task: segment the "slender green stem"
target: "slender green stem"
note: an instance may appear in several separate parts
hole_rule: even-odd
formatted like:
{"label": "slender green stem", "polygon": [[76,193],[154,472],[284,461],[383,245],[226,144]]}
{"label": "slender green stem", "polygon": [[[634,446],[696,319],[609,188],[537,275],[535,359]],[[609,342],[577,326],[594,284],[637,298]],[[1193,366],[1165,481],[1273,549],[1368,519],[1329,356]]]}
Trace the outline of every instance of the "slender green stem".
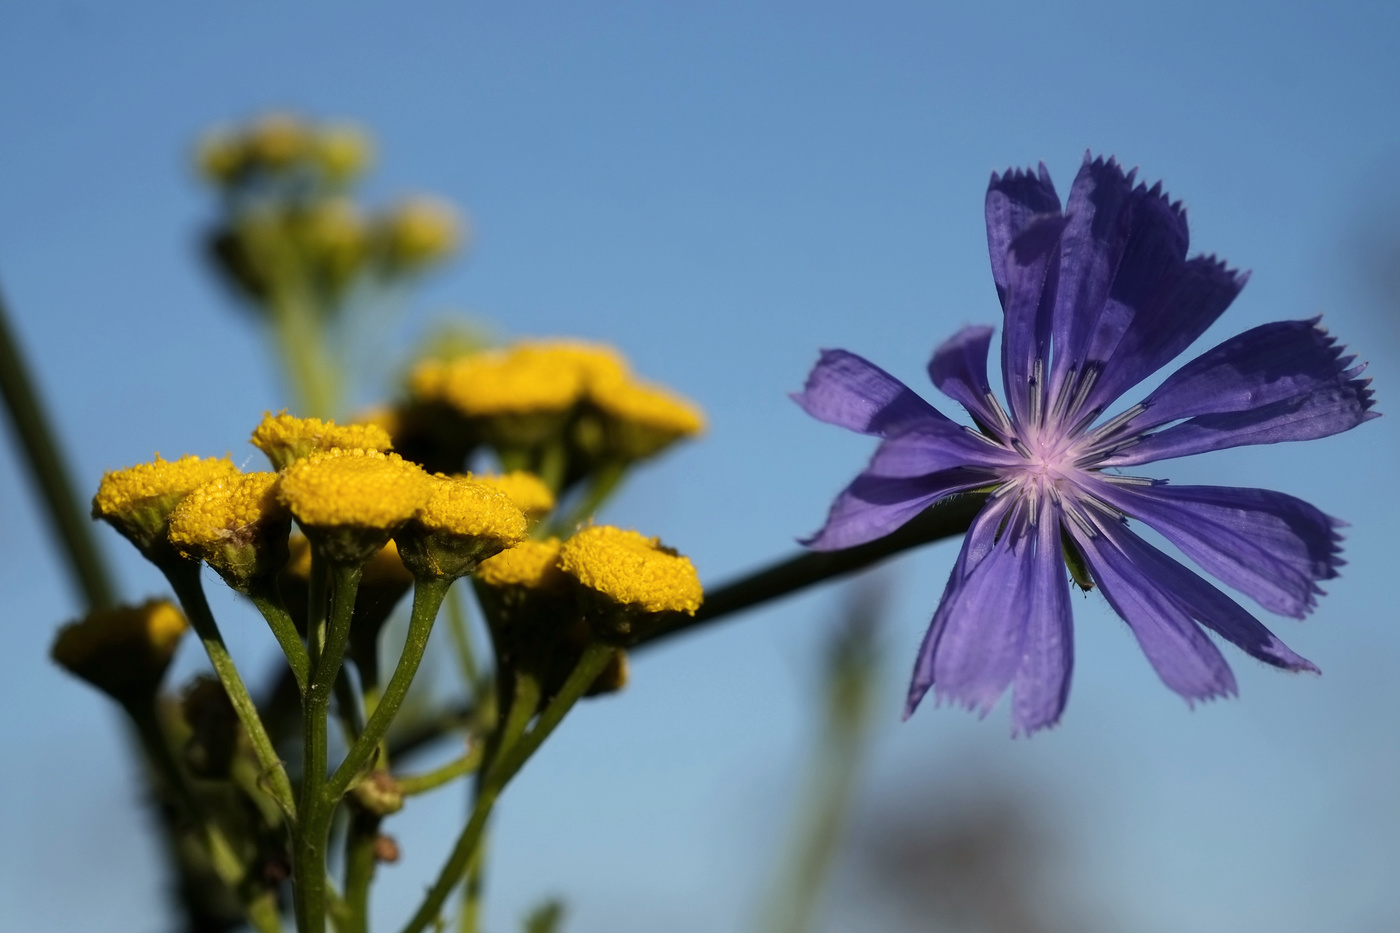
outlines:
{"label": "slender green stem", "polygon": [[395,778],[404,796],[411,796],[424,793],[438,788],[456,779],[475,772],[481,765],[483,758],[483,745],[478,742],[473,742],[472,746],[465,754],[454,760],[433,770],[415,775],[404,776]]}
{"label": "slender green stem", "polygon": [[331,821],[338,798],[326,794],[327,752],[327,722],[331,698],[346,650],[355,600],[363,567],[358,564],[331,563],[328,568],[330,597],[324,645],[320,652],[314,653],[310,679],[303,703],[303,769],[299,809],[301,818],[293,833],[293,861],[294,903],[299,933],[324,933],[326,918],[326,849]]}
{"label": "slender green stem", "polygon": [[267,622],[285,655],[300,692],[305,695],[309,675],[309,655],[283,600],[275,576],[251,580],[249,587],[248,596]]}
{"label": "slender green stem", "polygon": [[560,690],[543,711],[534,727],[509,749],[505,749],[483,783],[473,812],[438,877],[413,916],[403,928],[402,933],[422,933],[438,916],[451,891],[461,880],[478,847],[489,816],[500,793],[522,766],[550,734],[611,660],[615,649],[593,642],[584,651],[573,671]]}
{"label": "slender green stem", "polygon": [[10,328],[4,298],[0,293],[0,390],[17,434],[32,480],[39,489],[46,505],[45,514],[63,547],[74,583],[88,609],[108,608],[116,602],[110,574],[92,533],[92,523],[79,506],[68,465],[50,428],[52,421],[47,416],[16,339]]}
{"label": "slender green stem", "polygon": [[191,624],[202,641],[216,675],[222,684],[247,735],[271,794],[290,817],[296,813],[293,791],[284,766],[273,745],[259,716],[255,705],[226,647],[205,597],[200,578],[200,564],[181,559],[172,554],[158,560],[158,564],[173,588]]}
{"label": "slender green stem", "polygon": [[639,648],[811,586],[862,570],[905,550],[965,532],[985,502],[985,496],[969,494],[951,498],[933,506],[895,532],[876,541],[839,551],[809,552],[777,563],[706,593],[703,605],[694,616],[682,616],[646,635]]}
{"label": "slender green stem", "polygon": [[514,675],[514,695],[509,705],[506,718],[500,729],[486,768],[488,782],[495,772],[498,765],[523,737],[530,721],[538,710],[541,691],[540,683],[536,677],[524,671],[517,671]]}
{"label": "slender green stem", "polygon": [[332,776],[326,788],[326,795],[333,800],[338,800],[362,770],[369,765],[403,702],[421,661],[439,608],[452,580],[419,578],[415,584],[413,605],[406,640],[396,667],[363,731]]}
{"label": "slender green stem", "polygon": [[539,452],[537,467],[533,470],[551,491],[558,495],[563,485],[567,464],[567,454],[562,441],[555,439],[546,443],[543,450]]}
{"label": "slender green stem", "polygon": [[364,719],[361,713],[361,697],[354,688],[347,669],[343,665],[337,676],[334,692],[338,714],[347,746],[352,745],[363,731]]}
{"label": "slender green stem", "polygon": [[342,933],[369,933],[369,894],[377,863],[375,848],[381,817],[357,808],[351,817],[346,840],[345,869],[345,899],[348,917],[342,928]]}

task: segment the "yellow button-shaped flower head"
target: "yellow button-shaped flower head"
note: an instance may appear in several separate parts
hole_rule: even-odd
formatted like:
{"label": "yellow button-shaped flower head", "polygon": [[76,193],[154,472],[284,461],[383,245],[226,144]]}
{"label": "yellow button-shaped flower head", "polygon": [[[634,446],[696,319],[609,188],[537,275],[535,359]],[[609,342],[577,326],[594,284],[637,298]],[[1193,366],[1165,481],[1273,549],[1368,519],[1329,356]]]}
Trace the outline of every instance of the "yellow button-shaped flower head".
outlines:
{"label": "yellow button-shaped flower head", "polygon": [[562,542],[557,538],[552,537],[544,540],[524,540],[515,546],[481,562],[475,578],[481,583],[494,589],[518,588],[527,590],[556,591],[567,586],[569,579],[560,569],[558,561]]}
{"label": "yellow button-shaped flower head", "polygon": [[268,113],[253,121],[247,128],[244,139],[249,158],[262,168],[275,171],[286,168],[309,154],[313,143],[313,135],[310,126],[296,115],[288,113]]}
{"label": "yellow button-shaped flower head", "polygon": [[333,422],[314,418],[297,418],[284,412],[274,415],[268,412],[254,431],[251,440],[252,444],[264,452],[277,470],[284,470],[293,463],[314,453],[336,449],[353,449],[387,451],[393,446],[388,431],[376,424],[337,425]]}
{"label": "yellow button-shaped flower head", "polygon": [[380,222],[383,259],[390,273],[411,273],[437,262],[449,255],[458,247],[463,237],[462,223],[455,209],[446,202],[433,198],[419,196],[406,200],[390,211]]}
{"label": "yellow button-shaped flower head", "polygon": [[142,605],[96,611],[60,629],[50,653],[58,664],[123,703],[150,702],[187,627],[186,619],[174,605],[164,600],[152,600]]}
{"label": "yellow button-shaped flower head", "polygon": [[604,455],[626,461],[641,459],[652,456],[679,440],[700,433],[704,428],[704,415],[698,407],[682,397],[663,388],[629,379],[599,381],[590,390],[590,398],[602,414],[603,425]]}
{"label": "yellow button-shaped flower head", "polygon": [[672,613],[694,614],[702,604],[703,592],[697,573],[689,559],[638,532],[609,526],[591,526],[580,531],[562,545],[559,561],[562,570],[582,585],[586,594],[585,607],[590,622],[601,637],[624,641],[631,640],[660,615]]}
{"label": "yellow button-shaped flower head", "polygon": [[527,522],[520,509],[501,490],[466,478],[437,475],[428,480],[426,499],[413,518],[396,537],[403,563],[419,578],[456,578],[472,572],[479,562],[521,542],[526,534]]}
{"label": "yellow button-shaped flower head", "polygon": [[157,455],[155,461],[105,473],[92,503],[92,517],[106,521],[130,540],[148,557],[166,546],[166,534],[171,513],[184,497],[206,482],[237,475],[238,470],[228,458],[202,458],[188,456],[169,462]]}
{"label": "yellow button-shaped flower head", "polygon": [[385,545],[394,532],[414,515],[427,498],[427,476],[420,467],[395,455],[374,450],[338,448],[316,453],[295,462],[284,471],[279,485],[279,497],[314,544],[323,548],[327,557],[336,562],[363,563]]}
{"label": "yellow button-shaped flower head", "polygon": [[247,593],[251,581],[277,573],[286,563],[288,556],[287,544],[291,520],[290,514],[277,497],[278,474],[262,472],[236,475],[211,481],[195,489],[182,500],[170,517],[169,540],[183,556],[207,562],[234,589]]}
{"label": "yellow button-shaped flower head", "polygon": [[466,478],[502,491],[525,516],[529,522],[537,521],[552,511],[556,503],[555,497],[546,484],[537,476],[526,471],[514,471],[500,475],[484,474],[469,474]]}
{"label": "yellow button-shaped flower head", "polygon": [[364,172],[373,160],[374,154],[373,142],[363,129],[352,124],[333,124],[322,128],[316,134],[313,154],[316,162],[333,182],[341,184],[352,180]]}

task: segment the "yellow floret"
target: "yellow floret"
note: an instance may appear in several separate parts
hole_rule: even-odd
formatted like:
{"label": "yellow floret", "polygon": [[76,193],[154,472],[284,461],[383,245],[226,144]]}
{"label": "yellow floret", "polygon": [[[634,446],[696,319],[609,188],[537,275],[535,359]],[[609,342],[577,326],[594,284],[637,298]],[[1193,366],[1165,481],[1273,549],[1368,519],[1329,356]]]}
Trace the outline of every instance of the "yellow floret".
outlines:
{"label": "yellow floret", "polygon": [[592,526],[579,532],[563,544],[559,558],[562,569],[581,583],[623,605],[653,613],[672,611],[694,614],[702,603],[703,591],[696,572],[689,559],[661,546],[657,539],[646,537],[637,532],[609,526]]}
{"label": "yellow floret", "polygon": [[590,397],[604,412],[621,421],[676,438],[697,434],[704,429],[704,416],[699,408],[687,400],[660,387],[631,380],[614,380],[595,383],[590,392]]}
{"label": "yellow floret", "polygon": [[387,431],[375,424],[337,425],[333,422],[314,418],[298,418],[283,412],[273,416],[269,411],[253,433],[251,443],[265,453],[277,468],[284,469],[292,463],[316,452],[337,449],[356,449],[386,451],[392,447],[392,441]]}
{"label": "yellow floret", "polygon": [[432,478],[426,502],[419,508],[415,518],[428,532],[464,537],[491,539],[508,547],[522,540],[526,531],[526,521],[521,511],[503,491],[486,484],[469,479],[438,476]]}
{"label": "yellow floret", "polygon": [[197,143],[195,160],[200,171],[212,182],[219,184],[226,184],[239,174],[245,166],[247,153],[242,139],[226,130],[210,132]]}
{"label": "yellow floret", "polygon": [[206,550],[243,535],[251,528],[266,521],[279,519],[285,515],[285,509],[276,497],[277,474],[268,472],[233,475],[215,480],[196,488],[183,499],[171,515],[169,535],[171,542],[186,556],[202,557]]}
{"label": "yellow floret", "polygon": [[283,472],[278,496],[303,526],[322,528],[352,527],[370,529],[389,530],[408,520],[426,499],[426,475],[420,467],[395,455],[364,449],[333,449],[314,454],[293,464]]}
{"label": "yellow floret", "polygon": [[505,494],[527,518],[536,519],[550,512],[555,507],[555,498],[549,488],[539,477],[526,471],[517,470],[501,475],[485,475],[467,474],[466,478],[478,483],[489,486]]}
{"label": "yellow floret", "polygon": [[558,564],[561,543],[558,538],[550,538],[542,541],[527,540],[482,562],[476,570],[477,579],[491,587],[517,586],[532,589],[540,589],[550,587],[561,581],[563,576]]}
{"label": "yellow floret", "polygon": [[195,489],[214,479],[221,479],[238,474],[238,468],[226,457],[182,457],[171,462],[157,454],[152,462],[106,472],[97,488],[97,496],[92,497],[92,517],[118,520],[140,509],[174,509],[176,503]]}

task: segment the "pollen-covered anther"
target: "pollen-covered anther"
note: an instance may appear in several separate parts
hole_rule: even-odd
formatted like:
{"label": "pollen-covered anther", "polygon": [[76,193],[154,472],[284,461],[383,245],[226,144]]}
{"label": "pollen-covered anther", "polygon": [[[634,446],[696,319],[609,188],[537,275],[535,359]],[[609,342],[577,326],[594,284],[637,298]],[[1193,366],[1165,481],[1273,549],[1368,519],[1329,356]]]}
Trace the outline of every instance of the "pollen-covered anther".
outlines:
{"label": "pollen-covered anther", "polygon": [[228,458],[203,458],[188,456],[169,462],[157,455],[153,461],[105,473],[92,503],[92,518],[107,521],[146,554],[152,547],[164,542],[171,513],[183,498],[196,488],[209,481],[238,475],[238,470]]}
{"label": "pollen-covered anther", "polygon": [[385,545],[392,533],[413,516],[428,498],[428,477],[421,468],[395,454],[363,449],[334,449],[313,454],[292,464],[283,472],[278,495],[313,542],[326,547],[331,560],[362,563]]}
{"label": "pollen-covered anther", "polygon": [[121,702],[146,701],[153,696],[188,625],[182,613],[169,601],[154,599],[140,605],[95,611],[60,629],[50,653],[58,664]]}
{"label": "pollen-covered anther", "polygon": [[277,572],[287,561],[287,542],[291,518],[285,506],[277,498],[278,473],[237,474],[208,482],[189,493],[174,510],[170,518],[169,541],[184,557],[208,562],[234,589],[244,590],[250,580]]}
{"label": "pollen-covered anther", "polygon": [[471,573],[480,561],[523,541],[527,527],[526,518],[505,493],[488,485],[463,478],[438,475],[429,478],[425,484],[426,496],[411,520],[397,536],[400,556],[416,577],[455,578]]}
{"label": "pollen-covered anther", "polygon": [[283,412],[274,415],[268,412],[254,431],[251,440],[252,444],[265,453],[276,469],[282,470],[299,460],[318,452],[335,449],[354,449],[388,451],[392,446],[391,436],[383,427],[373,423],[341,425],[315,418],[298,418]]}
{"label": "pollen-covered anther", "polygon": [[703,590],[694,567],[688,558],[635,531],[608,526],[591,526],[580,531],[563,544],[560,555],[560,568],[583,586],[592,598],[586,608],[589,620],[601,636],[611,639],[629,640],[637,635],[637,628],[663,613],[695,614],[703,599]]}

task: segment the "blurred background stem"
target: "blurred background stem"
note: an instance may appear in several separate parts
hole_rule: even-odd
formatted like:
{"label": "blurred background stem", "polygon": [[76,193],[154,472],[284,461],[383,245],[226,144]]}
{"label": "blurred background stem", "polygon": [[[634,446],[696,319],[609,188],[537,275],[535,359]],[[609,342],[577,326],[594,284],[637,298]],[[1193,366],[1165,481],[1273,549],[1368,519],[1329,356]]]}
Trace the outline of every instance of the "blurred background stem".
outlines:
{"label": "blurred background stem", "polygon": [[10,328],[4,296],[0,291],[0,387],[32,479],[42,495],[46,507],[44,513],[60,543],[80,601],[89,610],[111,607],[116,601],[110,575],[92,533],[92,524],[78,502],[67,463],[63,457],[14,335]]}

